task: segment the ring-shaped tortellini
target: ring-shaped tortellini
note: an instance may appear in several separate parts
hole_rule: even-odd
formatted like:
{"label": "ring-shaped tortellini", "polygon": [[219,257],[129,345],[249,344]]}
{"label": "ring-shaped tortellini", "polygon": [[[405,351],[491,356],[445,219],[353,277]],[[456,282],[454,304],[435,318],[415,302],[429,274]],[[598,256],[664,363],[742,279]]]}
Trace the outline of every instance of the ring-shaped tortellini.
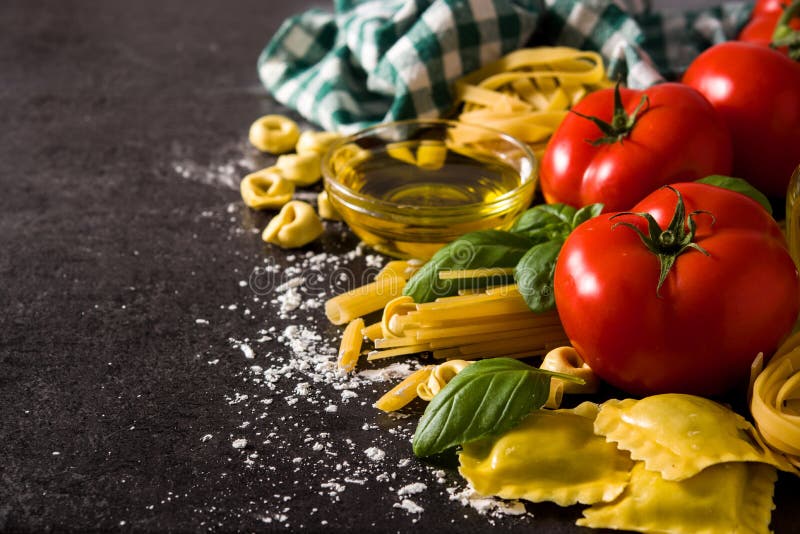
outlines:
{"label": "ring-shaped tortellini", "polygon": [[762,443],[752,424],[731,410],[711,400],[687,394],[659,394],[641,399],[609,400],[602,404],[594,425],[595,432],[618,444],[619,448],[630,452],[632,459],[643,461],[647,469],[658,472],[666,480],[684,480],[713,465],[731,462],[761,462],[792,472],[791,466],[785,458],[774,453]]}
{"label": "ring-shaped tortellini", "polygon": [[327,191],[323,190],[317,195],[317,201],[318,213],[323,219],[339,221],[342,220],[340,215],[331,202]]}
{"label": "ring-shaped tortellini", "polygon": [[284,178],[278,169],[273,166],[247,175],[240,183],[240,190],[243,201],[249,207],[255,209],[277,209],[289,202],[295,190],[294,184]]}
{"label": "ring-shaped tortellini", "polygon": [[416,310],[416,305],[411,296],[400,296],[395,298],[385,305],[382,316],[381,325],[384,338],[393,338],[402,337],[403,331],[401,322],[408,312]]}
{"label": "ring-shaped tortellini", "polygon": [[266,152],[274,154],[280,154],[291,151],[297,142],[300,134],[298,126],[294,121],[287,117],[280,115],[267,115],[259,118],[253,122],[249,130],[249,139],[252,145],[262,152]]}
{"label": "ring-shaped tortellini", "polygon": [[305,202],[294,200],[285,204],[279,213],[269,223],[262,233],[262,239],[266,242],[278,245],[283,248],[296,248],[307,244],[319,237],[323,231],[322,223],[312,206]]}
{"label": "ring-shaped tortellini", "polygon": [[445,362],[434,367],[426,382],[422,383],[417,386],[417,396],[426,401],[431,401],[435,395],[439,393],[455,376],[472,363],[475,362],[455,359]]}
{"label": "ring-shaped tortellini", "polygon": [[293,182],[299,186],[308,186],[313,184],[318,181],[321,177],[320,156],[314,152],[308,152],[301,154],[289,154],[280,156],[277,160],[275,166],[280,169],[284,177]]}
{"label": "ring-shaped tortellini", "polygon": [[599,385],[599,381],[593,371],[582,359],[575,349],[568,346],[552,349],[544,358],[540,368],[546,370],[574,376],[584,380],[583,384],[566,381],[556,378],[551,378],[550,393],[545,408],[559,408],[564,393],[576,394],[596,392]]}
{"label": "ring-shaped tortellini", "polygon": [[341,134],[334,132],[306,130],[301,134],[296,144],[295,150],[298,154],[315,153],[319,156],[323,156],[330,146],[336,141],[342,138]]}

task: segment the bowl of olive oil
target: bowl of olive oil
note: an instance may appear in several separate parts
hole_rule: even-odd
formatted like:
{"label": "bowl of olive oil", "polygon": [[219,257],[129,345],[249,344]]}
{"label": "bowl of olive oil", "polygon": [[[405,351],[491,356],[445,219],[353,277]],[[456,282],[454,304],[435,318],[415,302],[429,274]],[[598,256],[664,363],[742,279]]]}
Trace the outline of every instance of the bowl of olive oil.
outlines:
{"label": "bowl of olive oil", "polygon": [[525,143],[496,130],[454,121],[420,119],[381,124],[344,138],[329,148],[322,161],[324,183],[331,203],[354,232],[369,246],[394,257],[428,259],[442,246],[468,232],[489,229],[508,229],[531,202],[537,182],[537,164],[534,154]]}

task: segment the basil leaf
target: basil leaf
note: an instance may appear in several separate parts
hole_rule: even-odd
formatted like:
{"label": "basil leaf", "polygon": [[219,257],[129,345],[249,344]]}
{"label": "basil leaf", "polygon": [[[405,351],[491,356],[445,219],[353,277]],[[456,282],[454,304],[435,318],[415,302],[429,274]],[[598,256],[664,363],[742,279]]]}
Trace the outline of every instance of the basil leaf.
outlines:
{"label": "basil leaf", "polygon": [[440,271],[478,268],[513,267],[532,245],[532,241],[526,237],[499,230],[486,230],[466,234],[442,248],[418,271],[410,279],[403,290],[403,294],[411,296],[416,303],[430,302],[437,298],[456,294],[459,286],[458,280],[440,280],[438,275]]}
{"label": "basil leaf", "polygon": [[697,183],[712,185],[740,193],[751,198],[761,204],[770,215],[774,214],[772,208],[766,196],[744,179],[719,175],[713,175],[697,180]]}
{"label": "basil leaf", "polygon": [[515,426],[532,411],[544,405],[549,393],[551,374],[513,359],[505,358],[493,358],[475,362],[456,375],[430,402],[419,422],[413,440],[413,453],[419,457],[430,456],[456,446],[489,436],[502,434]]}
{"label": "basil leaf", "polygon": [[535,244],[555,239],[564,239],[571,229],[572,224],[576,211],[574,207],[563,204],[541,204],[529,209],[521,215],[511,230],[514,233],[525,235],[533,240]]}
{"label": "basil leaf", "polygon": [[519,290],[531,310],[535,312],[541,312],[555,308],[555,300],[553,286],[553,278],[557,259],[564,242],[564,240],[542,243],[534,246],[522,257],[515,269],[515,280]]}
{"label": "basil leaf", "polygon": [[601,203],[597,203],[581,207],[575,214],[571,223],[571,229],[574,230],[578,226],[584,222],[601,214],[604,205]]}

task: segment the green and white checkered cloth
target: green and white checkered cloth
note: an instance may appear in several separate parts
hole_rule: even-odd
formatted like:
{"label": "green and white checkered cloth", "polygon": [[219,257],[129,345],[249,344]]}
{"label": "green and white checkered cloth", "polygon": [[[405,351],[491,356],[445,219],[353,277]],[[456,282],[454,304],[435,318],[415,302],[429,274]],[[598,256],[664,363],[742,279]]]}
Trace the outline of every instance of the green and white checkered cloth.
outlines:
{"label": "green and white checkered cloth", "polygon": [[693,58],[706,47],[734,37],[746,22],[753,6],[748,3],[726,3],[721,6],[693,12],[651,12],[645,0],[336,0],[333,14],[316,8],[286,20],[258,58],[259,77],[275,99],[325,130],[349,132],[377,123],[416,117],[435,117],[451,112],[453,83],[460,77],[518,48],[541,45],[566,46],[600,51],[606,61],[610,79],[623,75],[629,86],[641,88],[679,76]]}

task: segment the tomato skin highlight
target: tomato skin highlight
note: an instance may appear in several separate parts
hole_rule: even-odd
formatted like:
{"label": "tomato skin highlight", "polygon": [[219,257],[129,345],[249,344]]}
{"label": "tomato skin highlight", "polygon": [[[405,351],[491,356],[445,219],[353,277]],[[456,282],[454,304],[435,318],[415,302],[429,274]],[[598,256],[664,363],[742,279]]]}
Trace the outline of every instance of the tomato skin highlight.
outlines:
{"label": "tomato skin highlight", "polygon": [[731,41],[711,47],[698,56],[690,65],[683,77],[683,82],[701,92],[722,116],[731,132],[734,152],[733,175],[745,179],[768,196],[784,198],[793,169],[800,163],[800,149],[797,144],[800,137],[800,64],[769,48],[742,42]]}
{"label": "tomato skin highlight", "polygon": [[[548,203],[565,203],[576,207],[603,202],[606,211],[625,210],[662,185],[682,181],[696,180],[711,174],[729,174],[732,166],[732,149],[730,136],[723,121],[702,95],[683,84],[665,83],[641,91],[620,89],[624,108],[630,115],[646,94],[649,101],[641,110],[629,135],[616,142],[594,146],[590,142],[603,136],[599,127],[589,120],[574,113],[569,113],[549,141],[541,162],[540,181],[543,194]],[[575,106],[574,111],[610,122],[614,111],[614,90],[610,88],[591,93]]]}
{"label": "tomato skin highlight", "polygon": [[[647,232],[646,221],[632,214],[611,219],[612,215],[605,213],[579,226],[565,242],[555,269],[555,300],[561,320],[573,346],[601,379],[634,395],[677,392],[709,396],[720,395],[748,379],[751,362],[760,351],[769,356],[792,329],[800,307],[800,279],[776,222],[754,201],[738,193],[703,184],[683,183],[672,186],[682,193],[687,211],[708,210],[715,217],[702,213],[693,216],[698,228],[694,241],[709,253],[709,257],[692,248],[677,257],[657,297],[656,290],[660,270],[658,258],[647,249],[633,229],[615,224],[624,220]],[[678,199],[673,191],[662,189],[645,198],[633,211],[651,213],[663,229],[668,225]]]}

